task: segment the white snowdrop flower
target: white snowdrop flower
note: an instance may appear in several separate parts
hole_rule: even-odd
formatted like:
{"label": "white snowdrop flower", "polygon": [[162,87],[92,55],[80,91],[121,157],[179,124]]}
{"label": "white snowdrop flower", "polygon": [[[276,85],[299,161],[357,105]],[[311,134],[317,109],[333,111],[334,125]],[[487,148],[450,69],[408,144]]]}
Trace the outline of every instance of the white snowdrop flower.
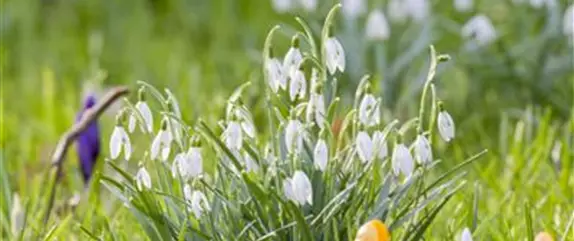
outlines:
{"label": "white snowdrop flower", "polygon": [[387,144],[382,132],[380,131],[375,131],[373,134],[373,143],[375,147],[375,152],[377,157],[382,160],[388,156],[388,149]]}
{"label": "white snowdrop flower", "polygon": [[244,156],[245,167],[247,172],[256,172],[259,170],[259,166],[255,160],[247,153],[245,153]]}
{"label": "white snowdrop flower", "polygon": [[284,180],[283,185],[284,193],[287,198],[295,202],[300,205],[305,205],[305,202],[312,206],[312,201],[313,199],[312,194],[313,194],[311,182],[305,173],[301,171],[296,171],[292,178],[287,178],[289,179]]}
{"label": "white snowdrop flower", "polygon": [[167,129],[167,121],[165,118],[162,122],[161,128],[160,130],[152,142],[151,147],[150,154],[150,158],[153,160],[157,160],[158,157],[161,153],[161,159],[162,161],[166,161],[169,156],[171,149],[172,136],[168,130]]}
{"label": "white snowdrop flower", "polygon": [[438,115],[437,122],[439,133],[443,140],[447,141],[445,142],[450,142],[455,136],[455,125],[451,116],[442,108],[442,104],[439,104],[440,111]]}
{"label": "white snowdrop flower", "polygon": [[418,22],[424,21],[429,15],[430,11],[430,4],[429,6],[428,0],[404,0],[404,4],[406,4],[406,9],[407,9],[410,16],[413,21]]}
{"label": "white snowdrop flower", "polygon": [[13,196],[12,202],[12,206],[10,212],[10,217],[11,231],[13,235],[13,236],[18,237],[24,227],[25,212],[21,204],[20,198],[18,194],[19,193],[14,193]]}
{"label": "white snowdrop flower", "polygon": [[285,129],[285,142],[287,149],[289,153],[294,153],[302,148],[303,144],[303,136],[302,123],[298,120],[294,119],[290,119]]}
{"label": "white snowdrop flower", "polygon": [[472,11],[473,7],[473,0],[454,0],[454,7],[457,11],[462,13]]}
{"label": "white snowdrop flower", "polygon": [[564,14],[563,21],[563,34],[567,36],[574,36],[574,4],[571,4],[566,10]]}
{"label": "white snowdrop flower", "polygon": [[408,10],[405,5],[404,0],[390,0],[388,3],[388,15],[390,20],[394,22],[401,23],[405,21],[408,18],[409,14]]}
{"label": "white snowdrop flower", "polygon": [[266,61],[265,65],[265,69],[267,76],[269,86],[275,94],[280,89],[278,88],[285,89],[286,87],[286,82],[287,80],[282,63],[278,59],[274,57],[271,48],[269,51],[269,57]]}
{"label": "white snowdrop flower", "polygon": [[308,122],[312,122],[314,121],[319,127],[323,127],[325,122],[325,107],[324,98],[322,94],[320,93],[311,93],[309,102],[308,103],[306,111],[307,120]]}
{"label": "white snowdrop flower", "polygon": [[366,12],[366,5],[365,0],[341,0],[342,8],[342,12],[346,17],[350,19],[354,19],[362,15]]}
{"label": "white snowdrop flower", "polygon": [[149,107],[145,101],[140,101],[136,103],[135,107],[139,112],[142,117],[144,122],[145,122],[145,127],[147,131],[147,132],[151,133],[153,128],[153,116],[151,111]]}
{"label": "white snowdrop flower", "polygon": [[304,99],[307,90],[306,89],[306,85],[307,85],[306,81],[305,76],[302,70],[298,68],[299,69],[292,69],[291,74],[290,72],[289,89],[289,93],[291,101],[294,101],[298,99]]}
{"label": "white snowdrop flower", "polygon": [[368,40],[374,41],[381,40],[387,40],[390,36],[390,27],[384,14],[381,10],[377,9],[371,12],[368,17],[366,25],[365,36]]}
{"label": "white snowdrop flower", "polygon": [[464,38],[471,39],[478,45],[481,46],[487,45],[494,41],[497,37],[496,31],[489,18],[483,14],[479,14],[471,18],[462,28],[461,33]]}
{"label": "white snowdrop flower", "polygon": [[203,160],[201,152],[201,147],[190,147],[187,153],[187,173],[191,178],[200,176],[203,172]]}
{"label": "white snowdrop flower", "polygon": [[145,189],[151,189],[152,184],[151,182],[151,178],[148,172],[145,167],[142,166],[138,171],[136,174],[135,178],[136,182],[136,187],[137,185],[138,190],[142,191]]}
{"label": "white snowdrop flower", "polygon": [[113,160],[117,159],[122,151],[123,150],[125,160],[129,160],[131,156],[132,151],[131,147],[131,143],[128,135],[124,128],[119,124],[117,124],[114,128],[114,129],[111,136],[110,143],[110,151],[111,157]]}
{"label": "white snowdrop flower", "polygon": [[242,131],[240,124],[236,121],[233,120],[228,123],[226,130],[224,132],[224,139],[227,147],[232,150],[237,150],[241,149],[242,145],[243,138]]}
{"label": "white snowdrop flower", "polygon": [[291,73],[292,69],[298,69],[303,59],[301,52],[299,48],[299,40],[297,36],[294,36],[291,42],[291,46],[285,55],[285,56],[283,60],[283,72],[286,76],[287,75]]}
{"label": "white snowdrop flower", "polygon": [[375,148],[373,142],[368,134],[364,131],[360,131],[357,135],[356,140],[356,146],[358,155],[362,163],[369,163],[374,159],[375,155]]}
{"label": "white snowdrop flower", "polygon": [[299,0],[300,2],[301,7],[306,11],[309,12],[315,11],[316,7],[317,9],[318,1],[316,0]]}
{"label": "white snowdrop flower", "polygon": [[421,134],[419,134],[416,139],[414,143],[414,149],[415,157],[418,163],[421,164],[427,164],[431,162],[432,160],[432,150],[429,142],[427,138]]}
{"label": "white snowdrop flower", "polygon": [[403,144],[399,142],[395,146],[393,153],[391,163],[392,161],[392,166],[394,174],[398,177],[399,173],[403,173],[407,177],[411,175],[414,169],[414,166],[413,159],[407,147]]}
{"label": "white snowdrop flower", "polygon": [[329,153],[328,151],[328,147],[324,139],[319,139],[316,145],[313,153],[314,165],[315,167],[323,172],[326,168],[328,163],[328,157]]}
{"label": "white snowdrop flower", "polygon": [[373,95],[369,93],[365,94],[359,106],[359,112],[358,114],[360,123],[366,126],[367,127],[373,126],[379,124],[380,120],[380,112],[379,105],[377,101]]}
{"label": "white snowdrop flower", "polygon": [[473,240],[470,230],[467,228],[465,228],[462,232],[460,241],[473,241]]}
{"label": "white snowdrop flower", "polygon": [[334,35],[333,31],[330,29],[330,35],[324,44],[325,48],[326,60],[326,64],[330,74],[334,74],[338,69],[340,72],[344,72],[346,63],[345,60],[345,53],[343,48],[341,44]]}
{"label": "white snowdrop flower", "polygon": [[293,0],[272,0],[272,6],[274,10],[278,13],[285,13],[290,11],[293,7]]}
{"label": "white snowdrop flower", "polygon": [[204,212],[209,212],[211,209],[208,203],[208,202],[207,198],[203,192],[199,191],[196,190],[191,192],[191,191],[191,188],[188,188],[188,193],[190,192],[192,193],[186,199],[189,203],[191,207],[191,210],[196,218],[199,219]]}

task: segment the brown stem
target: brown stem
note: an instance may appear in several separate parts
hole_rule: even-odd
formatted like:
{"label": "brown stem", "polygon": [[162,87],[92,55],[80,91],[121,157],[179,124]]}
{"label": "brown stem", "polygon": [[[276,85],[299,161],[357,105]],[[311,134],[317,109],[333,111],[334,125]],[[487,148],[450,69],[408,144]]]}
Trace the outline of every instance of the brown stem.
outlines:
{"label": "brown stem", "polygon": [[53,153],[51,160],[52,168],[55,168],[54,180],[53,180],[47,207],[44,217],[44,225],[48,222],[54,202],[57,185],[62,174],[62,165],[68,149],[80,133],[85,130],[90,123],[95,120],[120,97],[129,93],[129,89],[126,87],[116,87],[111,90],[94,106],[84,112],[79,122],[76,123],[60,137],[59,141]]}

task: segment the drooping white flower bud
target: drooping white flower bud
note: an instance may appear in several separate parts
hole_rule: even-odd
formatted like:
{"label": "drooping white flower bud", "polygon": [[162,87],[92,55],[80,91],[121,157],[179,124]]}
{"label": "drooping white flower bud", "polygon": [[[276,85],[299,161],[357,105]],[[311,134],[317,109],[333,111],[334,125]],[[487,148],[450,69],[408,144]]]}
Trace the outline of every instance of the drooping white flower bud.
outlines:
{"label": "drooping white flower bud", "polygon": [[151,178],[148,172],[145,167],[142,166],[138,171],[136,174],[135,178],[136,182],[136,187],[137,185],[138,190],[142,191],[145,189],[151,189],[152,184],[151,183]]}
{"label": "drooping white flower bud", "polygon": [[373,142],[368,134],[364,131],[360,131],[357,135],[356,140],[356,146],[358,155],[362,163],[370,163],[374,158],[375,157],[374,146]]}
{"label": "drooping white flower bud", "polygon": [[285,195],[288,199],[293,201],[300,205],[305,205],[305,202],[312,206],[313,194],[311,182],[305,173],[301,171],[295,171],[293,177],[288,179],[284,180],[283,185]]}
{"label": "drooping white flower bud", "polygon": [[111,159],[113,160],[117,159],[122,151],[123,150],[125,160],[129,160],[131,156],[132,151],[131,147],[131,143],[128,135],[124,128],[119,124],[115,126],[110,139],[110,151]]}
{"label": "drooping white flower bud", "polygon": [[493,42],[497,37],[496,31],[489,18],[483,14],[479,14],[471,18],[462,28],[461,34],[465,38],[470,39],[479,46],[484,46],[489,44]]}
{"label": "drooping white flower bud", "polygon": [[378,102],[372,94],[368,93],[364,95],[364,96],[359,106],[359,122],[367,127],[370,127],[379,124],[380,120],[380,111]]}
{"label": "drooping white flower bud", "polygon": [[317,125],[318,126],[322,128],[325,124],[325,104],[324,99],[322,94],[318,93],[311,93],[309,102],[308,103],[306,111],[307,121],[310,122],[314,121]]}
{"label": "drooping white flower bud", "polygon": [[272,50],[270,49],[270,55],[265,64],[265,68],[268,80],[268,83],[273,92],[277,93],[279,88],[284,89],[286,88],[287,77],[285,72],[283,66],[279,60],[273,56]]}
{"label": "drooping white flower bud", "polygon": [[307,85],[304,73],[303,72],[300,68],[296,68],[298,69],[292,69],[291,74],[290,72],[289,89],[290,101],[294,101],[298,99],[304,99],[306,95],[307,89]]}
{"label": "drooping white flower bud", "polygon": [[243,139],[242,130],[240,124],[236,121],[233,120],[228,123],[226,130],[224,132],[224,139],[227,147],[232,150],[238,150],[242,148],[242,143]]}
{"label": "drooping white flower bud", "polygon": [[383,40],[387,40],[390,36],[390,27],[384,14],[381,10],[375,9],[368,16],[366,25],[365,36],[368,40],[374,41]]}
{"label": "drooping white flower bud", "polygon": [[461,241],[473,241],[473,240],[470,230],[467,228],[466,228],[462,231],[461,236]]}
{"label": "drooping white flower bud", "polygon": [[187,202],[190,206],[188,210],[192,211],[194,215],[198,220],[204,212],[208,212],[211,211],[207,198],[203,192],[197,190],[193,191],[192,190],[191,188],[187,183],[184,187],[184,197]]}
{"label": "drooping white flower bud", "polygon": [[297,152],[302,149],[303,145],[303,129],[302,125],[300,121],[295,119],[290,119],[285,129],[285,144],[289,153],[293,153]]}
{"label": "drooping white flower bud", "polygon": [[290,48],[287,52],[284,58],[283,63],[283,72],[285,75],[290,74],[293,69],[298,69],[303,59],[301,52],[299,48],[299,40],[297,36],[294,36],[292,39]]}
{"label": "drooping white flower bud", "polygon": [[377,158],[381,159],[382,160],[388,156],[388,149],[387,145],[386,140],[381,131],[375,131],[373,134],[373,143],[375,147],[375,151]]}
{"label": "drooping white flower bud", "polygon": [[439,105],[440,111],[438,115],[437,122],[439,133],[443,140],[447,141],[445,142],[450,142],[455,136],[455,125],[451,116],[443,109],[442,110],[442,105]]}
{"label": "drooping white flower bud", "polygon": [[153,160],[157,160],[157,159],[160,154],[160,150],[161,152],[161,160],[165,162],[168,158],[170,153],[171,148],[172,136],[168,130],[167,119],[163,119],[160,130],[152,142],[151,147],[150,154],[150,158]]}
{"label": "drooping white flower bud", "polygon": [[326,60],[326,64],[330,74],[332,75],[338,70],[343,73],[346,65],[345,54],[344,50],[341,44],[334,35],[333,31],[330,29],[329,34],[330,36],[326,39],[324,44],[325,48]]}
{"label": "drooping white flower bud", "polygon": [[392,161],[392,166],[394,174],[397,176],[401,173],[407,177],[411,175],[414,169],[414,163],[411,155],[408,149],[404,144],[399,142],[395,146],[393,153],[391,163]]}
{"label": "drooping white flower bud", "polygon": [[325,140],[323,139],[319,139],[315,147],[313,154],[314,166],[318,169],[324,172],[327,166],[328,162],[329,154],[328,147]]}
{"label": "drooping white flower bud", "polygon": [[187,153],[187,161],[188,163],[186,169],[188,170],[187,173],[191,178],[200,176],[203,172],[203,160],[201,152],[201,147],[190,147]]}
{"label": "drooping white flower bud", "polygon": [[413,145],[414,145],[414,149],[415,157],[418,163],[424,165],[429,163],[432,162],[432,150],[430,144],[430,143],[426,137],[421,134],[419,134],[416,139]]}

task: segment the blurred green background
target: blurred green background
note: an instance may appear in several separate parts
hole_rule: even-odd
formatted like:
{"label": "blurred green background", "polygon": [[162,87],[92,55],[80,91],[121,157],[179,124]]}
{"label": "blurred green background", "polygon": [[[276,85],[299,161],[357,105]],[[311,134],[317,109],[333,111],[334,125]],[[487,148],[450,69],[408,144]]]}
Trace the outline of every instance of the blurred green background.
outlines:
{"label": "blurred green background", "polygon": [[[0,45],[2,132],[1,138],[2,154],[14,190],[31,195],[39,188],[48,163],[49,155],[59,137],[72,123],[86,91],[105,92],[106,88],[117,85],[135,86],[135,80],[144,80],[157,86],[171,89],[179,99],[185,119],[194,120],[200,117],[212,122],[222,117],[225,100],[235,87],[246,81],[255,83],[248,91],[246,100],[259,124],[263,124],[263,87],[261,50],[267,31],[277,24],[282,26],[273,49],[282,55],[287,50],[291,36],[298,30],[294,16],[305,18],[317,36],[327,11],[336,1],[319,1],[317,9],[311,12],[295,9],[288,13],[277,13],[267,0],[216,0],[210,1],[156,0],[106,1],[90,0],[2,0],[0,4]],[[473,180],[495,193],[482,204],[488,212],[497,213],[496,206],[506,202],[508,194],[517,199],[517,209],[524,207],[519,200],[530,199],[533,203],[543,196],[553,200],[539,207],[550,216],[544,223],[551,227],[555,207],[572,210],[572,182],[569,177],[547,193],[543,192],[544,185],[551,186],[557,181],[543,174],[554,172],[549,156],[555,139],[563,141],[563,159],[572,161],[574,86],[573,40],[563,34],[563,15],[571,1],[555,1],[551,6],[536,8],[523,1],[483,0],[475,1],[473,10],[467,13],[455,12],[451,1],[433,0],[429,18],[423,22],[391,23],[390,39],[383,41],[368,41],[363,34],[369,9],[355,19],[339,14],[335,30],[346,51],[348,70],[339,80],[339,93],[348,107],[361,75],[370,73],[384,102],[385,114],[402,120],[417,113],[420,90],[428,69],[428,45],[434,44],[439,52],[451,55],[452,60],[438,69],[437,82],[439,94],[457,123],[457,140],[452,147],[440,149],[454,161],[484,148],[490,149],[489,157],[475,167]],[[461,27],[475,14],[484,14],[490,18],[499,36],[495,43],[476,49],[470,49],[461,35]],[[508,193],[530,177],[516,167],[534,160],[541,164],[529,171],[544,176],[536,190]],[[114,112],[102,118],[103,147],[106,152]],[[365,1],[367,8],[387,10],[387,1]],[[80,188],[79,175],[73,174],[71,180],[72,189]],[[76,170],[75,156],[67,162],[67,169]],[[515,237],[517,233],[498,231],[501,237]],[[107,71],[107,79],[95,78],[100,70]],[[561,210],[559,220],[567,219],[569,212]],[[524,156],[527,150],[540,154],[534,157]],[[469,202],[469,196],[462,196],[459,200]]]}

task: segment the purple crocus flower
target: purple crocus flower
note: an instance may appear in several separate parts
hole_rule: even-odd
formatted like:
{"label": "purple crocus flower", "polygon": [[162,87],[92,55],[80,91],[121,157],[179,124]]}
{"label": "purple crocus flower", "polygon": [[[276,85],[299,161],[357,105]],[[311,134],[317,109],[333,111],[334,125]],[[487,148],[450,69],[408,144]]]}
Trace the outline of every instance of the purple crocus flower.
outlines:
{"label": "purple crocus flower", "polygon": [[[84,184],[88,184],[93,172],[94,167],[100,152],[100,137],[98,124],[95,119],[84,131],[79,134],[76,140],[77,145],[76,146],[82,174]],[[96,98],[92,95],[88,95],[84,101],[84,105],[82,111],[78,114],[76,118],[76,122],[80,121],[85,111],[94,106],[96,102]]]}

